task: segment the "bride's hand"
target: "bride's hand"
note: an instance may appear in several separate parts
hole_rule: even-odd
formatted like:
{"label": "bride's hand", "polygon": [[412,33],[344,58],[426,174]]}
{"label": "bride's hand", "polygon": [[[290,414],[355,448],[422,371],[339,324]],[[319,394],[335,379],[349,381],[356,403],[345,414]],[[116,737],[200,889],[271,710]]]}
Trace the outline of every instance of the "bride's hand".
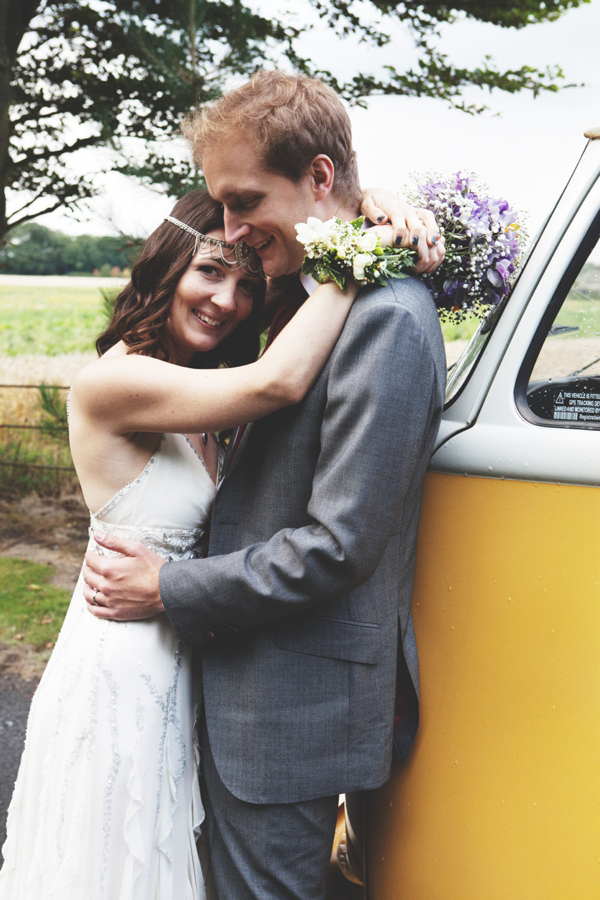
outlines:
{"label": "bride's hand", "polygon": [[370,226],[367,230],[369,234],[373,233],[379,235],[382,247],[392,247],[397,246],[395,243],[395,237],[394,230],[391,224],[384,224],[380,225],[376,225]]}
{"label": "bride's hand", "polygon": [[418,259],[415,269],[417,274],[434,272],[445,258],[445,241],[438,228],[433,214],[429,210],[412,207],[402,198],[385,189],[369,188],[363,191],[363,199],[360,212],[377,225],[391,225],[393,232],[393,245],[412,248],[417,251]]}

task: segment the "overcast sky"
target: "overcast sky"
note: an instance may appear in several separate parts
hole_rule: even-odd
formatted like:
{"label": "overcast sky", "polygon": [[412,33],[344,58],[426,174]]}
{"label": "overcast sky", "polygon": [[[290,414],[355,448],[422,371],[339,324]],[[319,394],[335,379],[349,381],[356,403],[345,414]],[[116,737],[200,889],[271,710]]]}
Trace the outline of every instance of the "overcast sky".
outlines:
{"label": "overcast sky", "polygon": [[[497,195],[529,213],[529,231],[533,236],[552,207],[585,146],[583,131],[600,123],[600,67],[599,62],[600,0],[594,0],[588,5],[572,10],[554,23],[533,25],[521,30],[503,29],[465,19],[443,29],[441,48],[456,65],[476,67],[489,53],[500,69],[528,65],[542,69],[559,64],[565,73],[565,82],[586,85],[533,97],[529,92],[511,96],[499,91],[491,93],[472,89],[464,95],[468,101],[488,103],[491,112],[475,116],[448,109],[447,104],[437,100],[381,97],[371,99],[367,110],[353,108],[351,113],[362,184],[383,185],[400,191],[411,173],[471,171]],[[121,175],[102,177],[108,190],[93,203],[93,212],[77,223],[57,213],[39,219],[43,224],[72,233],[108,233],[110,218],[123,230],[145,236],[170,208],[169,200],[127,182]],[[401,70],[417,59],[410,38],[398,27],[389,47],[381,49],[345,42],[337,47],[329,35],[314,35],[304,51],[341,78],[350,77],[357,71],[374,71],[389,62]],[[262,0],[265,10],[280,5],[274,0]],[[296,6],[298,16],[304,15],[301,5]]]}

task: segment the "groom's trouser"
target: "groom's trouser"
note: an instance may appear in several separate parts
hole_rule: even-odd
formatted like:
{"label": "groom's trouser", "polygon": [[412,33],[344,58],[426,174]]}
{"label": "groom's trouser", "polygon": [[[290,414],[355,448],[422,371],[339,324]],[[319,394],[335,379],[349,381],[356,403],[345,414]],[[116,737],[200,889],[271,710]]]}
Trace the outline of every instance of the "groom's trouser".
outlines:
{"label": "groom's trouser", "polygon": [[211,752],[204,717],[202,717],[201,745],[202,792],[206,810],[206,820],[212,872],[219,900],[323,900],[337,814],[338,795],[295,804],[254,804],[237,799],[225,786],[218,775]]}

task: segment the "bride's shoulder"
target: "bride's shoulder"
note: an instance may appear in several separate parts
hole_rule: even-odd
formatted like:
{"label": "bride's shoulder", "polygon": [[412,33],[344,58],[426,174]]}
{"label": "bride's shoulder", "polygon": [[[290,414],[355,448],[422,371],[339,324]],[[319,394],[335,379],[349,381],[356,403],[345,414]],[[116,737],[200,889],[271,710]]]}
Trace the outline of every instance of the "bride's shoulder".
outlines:
{"label": "bride's shoulder", "polygon": [[100,357],[79,369],[72,381],[70,395],[71,400],[86,406],[113,391],[122,379],[123,361],[127,359],[127,351],[123,342],[118,342]]}
{"label": "bride's shoulder", "polygon": [[144,405],[150,399],[154,398],[164,389],[167,381],[165,373],[179,368],[157,359],[136,353],[128,353],[125,345],[120,342],[107,351],[98,359],[82,367],[74,377],[71,387],[71,405],[75,404],[81,411],[94,418],[103,420],[108,416],[113,422],[118,420],[120,414],[131,410],[132,406]]}

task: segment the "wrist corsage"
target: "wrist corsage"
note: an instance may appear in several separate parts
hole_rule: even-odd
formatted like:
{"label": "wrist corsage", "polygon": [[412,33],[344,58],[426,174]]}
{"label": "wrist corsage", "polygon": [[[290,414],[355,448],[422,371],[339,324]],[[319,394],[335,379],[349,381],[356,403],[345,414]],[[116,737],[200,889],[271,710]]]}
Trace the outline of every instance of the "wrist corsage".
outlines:
{"label": "wrist corsage", "polygon": [[[407,196],[411,204],[432,211],[445,240],[445,259],[435,272],[421,277],[433,295],[441,319],[457,322],[472,313],[480,317],[509,294],[522,262],[527,235],[520,216],[506,201],[489,196],[474,184],[474,175],[458,173],[447,178],[436,176],[420,182]],[[312,217],[305,223],[296,225],[297,238],[304,246],[306,253],[302,269],[320,283],[332,279],[344,290],[349,272],[359,284],[384,284],[389,277],[405,277],[413,272],[417,254],[411,249],[382,247],[379,236],[363,228],[364,216],[348,223],[334,217],[325,222]]]}
{"label": "wrist corsage", "polygon": [[304,246],[306,253],[302,268],[303,272],[311,276],[320,284],[331,279],[344,291],[349,273],[360,285],[375,284],[385,284],[388,277],[407,277],[414,265],[415,255],[413,251],[401,248],[382,247],[379,236],[368,230],[363,230],[364,216],[348,222],[335,217],[324,222],[314,217],[309,217],[306,223],[296,224],[297,238]]}

